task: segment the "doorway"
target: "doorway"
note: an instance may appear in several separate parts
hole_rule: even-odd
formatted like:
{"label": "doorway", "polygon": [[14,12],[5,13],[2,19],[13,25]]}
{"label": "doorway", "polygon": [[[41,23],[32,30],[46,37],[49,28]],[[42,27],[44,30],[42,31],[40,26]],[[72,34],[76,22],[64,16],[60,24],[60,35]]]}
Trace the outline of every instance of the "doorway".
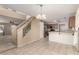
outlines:
{"label": "doorway", "polygon": [[11,24],[7,23],[0,23],[0,53],[10,49],[14,48],[15,46],[12,41],[11,28]]}

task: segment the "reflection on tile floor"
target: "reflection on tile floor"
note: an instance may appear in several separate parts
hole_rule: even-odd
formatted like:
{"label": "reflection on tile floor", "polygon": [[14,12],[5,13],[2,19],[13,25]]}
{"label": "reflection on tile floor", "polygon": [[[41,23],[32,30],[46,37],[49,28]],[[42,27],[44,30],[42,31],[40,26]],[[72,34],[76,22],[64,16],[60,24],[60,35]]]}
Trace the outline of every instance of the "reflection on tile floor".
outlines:
{"label": "reflection on tile floor", "polygon": [[0,52],[6,51],[6,50],[14,48],[16,46],[12,43],[11,38],[11,36],[7,36],[9,35],[5,36],[0,36]]}
{"label": "reflection on tile floor", "polygon": [[29,53],[29,55],[33,54],[32,55],[40,54],[41,55],[46,54],[48,55],[53,54],[54,55],[59,54],[57,55],[62,54],[69,55],[70,54],[79,54],[79,53],[77,53],[75,47],[73,46],[61,44],[60,43],[50,42],[46,39],[42,39],[38,41],[32,43],[19,48],[15,48],[7,51],[1,54],[6,55],[25,55],[23,54],[28,55]]}

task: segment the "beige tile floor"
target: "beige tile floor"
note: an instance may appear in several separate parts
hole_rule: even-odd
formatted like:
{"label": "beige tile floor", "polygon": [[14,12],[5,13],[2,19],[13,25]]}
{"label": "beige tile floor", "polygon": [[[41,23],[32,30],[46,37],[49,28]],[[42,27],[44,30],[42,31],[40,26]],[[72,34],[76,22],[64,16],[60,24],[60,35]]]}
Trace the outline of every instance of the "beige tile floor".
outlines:
{"label": "beige tile floor", "polygon": [[74,55],[79,54],[77,51],[76,53],[76,50],[74,46],[66,45],[58,43],[52,42],[50,42],[46,39],[42,39],[38,41],[32,43],[19,48],[15,48],[2,53],[0,54],[3,55],[69,55],[76,54]]}
{"label": "beige tile floor", "polygon": [[11,36],[10,35],[4,36],[0,35],[0,52],[3,52],[10,49],[14,48],[16,46],[12,43]]}

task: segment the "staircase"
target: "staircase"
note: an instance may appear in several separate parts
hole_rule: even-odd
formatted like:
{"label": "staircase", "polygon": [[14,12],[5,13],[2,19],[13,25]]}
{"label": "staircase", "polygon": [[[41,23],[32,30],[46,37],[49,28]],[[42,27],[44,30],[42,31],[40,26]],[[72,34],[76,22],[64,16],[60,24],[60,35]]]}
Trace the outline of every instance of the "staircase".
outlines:
{"label": "staircase", "polygon": [[[42,37],[43,34],[42,34],[42,30],[41,30],[42,27],[40,25],[41,24],[41,21],[39,19],[36,19],[37,18],[32,16],[32,17],[30,17],[28,20],[26,19],[26,15],[20,12],[15,10],[13,10],[9,8],[5,8],[5,7],[0,6],[0,15],[2,18],[3,16],[6,18],[8,17],[9,19],[11,19],[10,23],[11,23],[12,26],[11,26],[12,40],[13,42],[17,47],[20,47],[30,43],[29,44],[35,41],[40,40],[40,37]],[[14,19],[17,19],[18,22],[21,20],[23,21],[19,24]],[[13,19],[13,20],[12,19]]]}
{"label": "staircase", "polygon": [[18,47],[24,46],[25,45],[31,43],[40,39],[40,20],[39,20],[34,17],[30,17],[29,19],[24,21],[20,24],[18,26],[14,26],[12,29],[12,37],[13,41],[16,45]]}

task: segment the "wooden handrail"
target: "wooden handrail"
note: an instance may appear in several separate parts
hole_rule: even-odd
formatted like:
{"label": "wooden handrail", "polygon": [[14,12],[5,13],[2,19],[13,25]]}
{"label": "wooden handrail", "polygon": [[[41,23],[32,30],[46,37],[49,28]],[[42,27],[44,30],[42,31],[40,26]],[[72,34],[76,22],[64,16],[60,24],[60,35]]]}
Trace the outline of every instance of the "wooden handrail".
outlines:
{"label": "wooden handrail", "polygon": [[21,26],[22,27],[25,23],[29,23],[28,24],[34,19],[35,19],[37,18],[33,16],[31,17],[27,20],[24,21],[19,25],[17,27],[18,30]]}

